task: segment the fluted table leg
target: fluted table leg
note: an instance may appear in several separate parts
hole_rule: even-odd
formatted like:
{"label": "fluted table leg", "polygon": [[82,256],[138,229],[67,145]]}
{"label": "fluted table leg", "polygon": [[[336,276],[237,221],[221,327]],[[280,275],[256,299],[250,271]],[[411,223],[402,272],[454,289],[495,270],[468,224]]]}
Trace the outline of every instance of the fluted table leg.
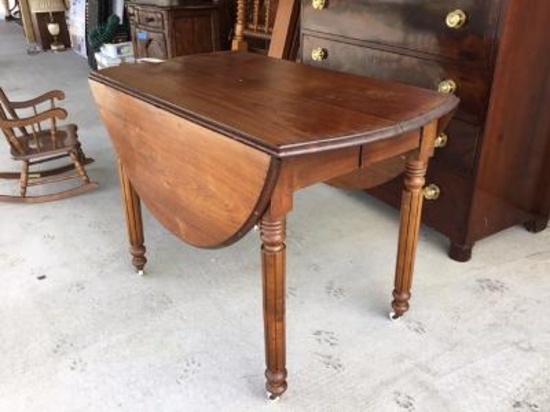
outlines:
{"label": "fluted table leg", "polygon": [[144,245],[144,236],[141,209],[140,199],[133,187],[120,162],[119,163],[119,174],[124,205],[129,238],[130,242],[130,252],[132,256],[132,263],[139,274],[143,274],[144,267],[147,261],[145,255],[146,249]]}
{"label": "fluted table leg", "polygon": [[395,288],[393,292],[394,299],[392,303],[395,318],[402,316],[409,308],[410,290],[411,290],[414,266],[420,223],[423,199],[422,188],[424,185],[427,166],[426,161],[416,160],[409,160],[406,166],[404,188],[402,197],[400,230],[395,280]]}
{"label": "fluted table leg", "polygon": [[286,248],[285,243],[286,231],[285,226],[287,221],[284,217],[280,219],[275,219],[267,212],[260,221],[260,235],[262,243],[261,253],[262,257],[264,326],[266,355],[266,370],[265,375],[267,380],[266,387],[271,399],[276,398],[283,394],[287,388],[287,383],[285,329],[285,282]]}
{"label": "fluted table leg", "polygon": [[435,139],[438,131],[438,122],[434,121],[421,129],[421,143],[417,154],[407,161],[405,171],[404,188],[401,205],[401,215],[398,250],[395,277],[395,285],[392,304],[393,312],[392,317],[396,319],[403,315],[409,308],[409,303],[413,278],[414,266],[420,226],[423,200],[423,190],[429,157],[433,156]]}

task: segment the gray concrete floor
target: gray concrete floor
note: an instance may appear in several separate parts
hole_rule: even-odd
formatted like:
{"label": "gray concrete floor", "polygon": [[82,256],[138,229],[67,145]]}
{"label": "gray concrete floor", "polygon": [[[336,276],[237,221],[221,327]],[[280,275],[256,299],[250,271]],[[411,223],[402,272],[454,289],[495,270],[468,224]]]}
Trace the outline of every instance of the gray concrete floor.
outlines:
{"label": "gray concrete floor", "polygon": [[[550,229],[535,236],[516,226],[477,244],[473,261],[462,265],[446,258],[447,239],[424,227],[421,233],[411,311],[399,322],[388,321],[398,223],[397,212],[360,193],[347,193],[322,184],[298,194],[288,230],[288,350],[289,390],[278,403],[268,403],[263,388],[264,362],[258,236],[253,231],[235,246],[215,251],[198,250],[181,243],[145,213],[148,276],[135,276],[130,263],[113,152],[87,86],[88,63],[73,52],[27,55],[21,27],[0,21],[0,85],[12,98],[23,99],[54,88],[65,90],[70,120],[78,124],[84,150],[97,161],[88,168],[90,176],[102,184],[97,192],[57,202],[35,205],[0,204],[0,411],[359,411],[516,411],[550,411]],[[0,169],[15,168],[6,149],[0,155]],[[0,183],[2,193],[18,191],[14,181]]]}

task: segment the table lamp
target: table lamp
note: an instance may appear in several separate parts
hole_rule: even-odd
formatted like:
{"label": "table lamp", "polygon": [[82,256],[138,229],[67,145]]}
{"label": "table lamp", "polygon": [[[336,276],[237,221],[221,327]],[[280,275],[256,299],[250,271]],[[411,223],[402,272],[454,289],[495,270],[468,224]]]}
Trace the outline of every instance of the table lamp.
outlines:
{"label": "table lamp", "polygon": [[65,12],[66,8],[64,0],[29,0],[30,8],[32,13],[49,13],[50,20],[47,24],[47,30],[54,40],[50,45],[51,51],[59,51],[65,49],[65,45],[57,40],[60,33],[60,26],[58,22],[56,22],[52,13],[57,12]]}

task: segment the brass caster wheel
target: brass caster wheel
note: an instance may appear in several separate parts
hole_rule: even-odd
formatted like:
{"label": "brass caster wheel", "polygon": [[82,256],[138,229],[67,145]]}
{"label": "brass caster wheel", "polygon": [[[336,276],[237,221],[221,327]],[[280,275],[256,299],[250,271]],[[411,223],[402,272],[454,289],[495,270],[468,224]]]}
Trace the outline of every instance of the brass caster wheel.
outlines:
{"label": "brass caster wheel", "polygon": [[138,276],[144,276],[145,274],[144,270],[142,269],[141,269],[137,271]]}
{"label": "brass caster wheel", "polygon": [[267,397],[270,402],[277,402],[280,398],[280,396],[275,395],[269,392],[266,392]]}

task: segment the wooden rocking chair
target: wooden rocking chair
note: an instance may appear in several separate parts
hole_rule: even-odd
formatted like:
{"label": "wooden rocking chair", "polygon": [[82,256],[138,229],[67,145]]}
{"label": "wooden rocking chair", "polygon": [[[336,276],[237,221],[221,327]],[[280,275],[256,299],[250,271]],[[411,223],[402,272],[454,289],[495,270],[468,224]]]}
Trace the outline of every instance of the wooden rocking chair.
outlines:
{"label": "wooden rocking chair", "polygon": [[[37,203],[61,199],[88,192],[98,187],[97,183],[90,181],[84,168],[85,164],[93,163],[93,159],[85,157],[78,140],[76,124],[69,124],[58,128],[55,119],[65,119],[68,115],[64,109],[55,107],[55,100],[62,100],[65,96],[62,91],[51,91],[28,101],[10,102],[0,87],[0,127],[11,149],[11,158],[22,162],[22,169],[21,173],[11,172],[0,172],[0,179],[20,179],[20,196],[6,195],[0,195],[0,201],[9,202]],[[71,179],[76,179],[84,181],[79,186],[53,193],[34,196],[27,196],[27,187],[63,181]],[[70,164],[45,170],[29,172],[30,167],[43,163],[57,160],[65,157],[70,157]],[[20,109],[32,110],[34,115],[22,118],[15,112]],[[50,101],[50,109],[38,112],[38,105]],[[49,128],[43,129],[41,125],[44,121],[49,123]]]}

